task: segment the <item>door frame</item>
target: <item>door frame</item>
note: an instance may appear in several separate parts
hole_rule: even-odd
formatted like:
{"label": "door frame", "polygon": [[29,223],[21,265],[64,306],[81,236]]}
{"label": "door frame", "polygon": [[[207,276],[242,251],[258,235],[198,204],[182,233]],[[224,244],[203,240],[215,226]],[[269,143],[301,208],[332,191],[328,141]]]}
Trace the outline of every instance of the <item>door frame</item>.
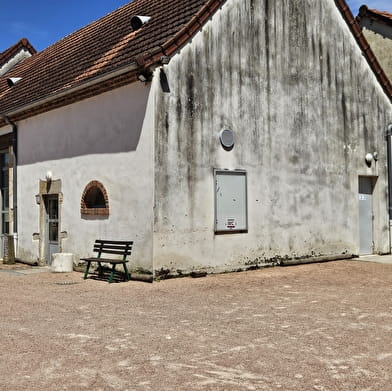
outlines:
{"label": "door frame", "polygon": [[58,243],[59,252],[62,252],[62,245],[61,224],[62,205],[63,199],[63,195],[61,191],[62,184],[60,179],[56,180],[47,181],[43,180],[40,180],[39,185],[39,189],[38,200],[40,208],[39,219],[39,260],[38,258],[39,265],[43,266],[47,265],[47,257],[48,249],[47,238],[48,236],[46,220],[46,213],[45,198],[52,195],[58,197]]}

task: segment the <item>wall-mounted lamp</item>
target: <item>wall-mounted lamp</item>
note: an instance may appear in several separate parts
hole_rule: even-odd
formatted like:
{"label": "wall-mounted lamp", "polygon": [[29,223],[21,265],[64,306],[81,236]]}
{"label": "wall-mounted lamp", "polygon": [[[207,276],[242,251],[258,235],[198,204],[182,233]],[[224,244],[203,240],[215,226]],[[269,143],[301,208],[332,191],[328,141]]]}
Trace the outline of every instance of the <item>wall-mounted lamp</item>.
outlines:
{"label": "wall-mounted lamp", "polygon": [[39,205],[40,205],[41,201],[41,196],[40,194],[36,194],[35,196],[36,204]]}
{"label": "wall-mounted lamp", "polygon": [[367,153],[365,157],[366,164],[370,167],[373,159],[373,155],[371,153]]}
{"label": "wall-mounted lamp", "polygon": [[378,152],[374,151],[376,152],[373,152],[373,159],[376,161],[378,161],[379,155],[378,157]]}
{"label": "wall-mounted lamp", "polygon": [[47,171],[45,178],[48,183],[50,183],[52,180],[53,176],[52,171]]}

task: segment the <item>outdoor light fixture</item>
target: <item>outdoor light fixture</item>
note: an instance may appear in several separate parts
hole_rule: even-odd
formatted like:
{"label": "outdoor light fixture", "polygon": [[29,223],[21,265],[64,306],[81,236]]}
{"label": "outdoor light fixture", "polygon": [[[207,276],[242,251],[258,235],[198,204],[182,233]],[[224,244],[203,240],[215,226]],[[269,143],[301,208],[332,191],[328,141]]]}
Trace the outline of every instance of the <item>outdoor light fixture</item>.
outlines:
{"label": "outdoor light fixture", "polygon": [[40,194],[36,194],[35,196],[36,204],[39,205],[40,205],[41,200],[41,196]]}
{"label": "outdoor light fixture", "polygon": [[46,175],[45,177],[47,182],[50,183],[52,180],[53,176],[52,171],[47,171]]}
{"label": "outdoor light fixture", "polygon": [[371,153],[367,153],[365,157],[365,160],[368,166],[370,166],[372,162],[373,158],[373,155]]}
{"label": "outdoor light fixture", "polygon": [[373,157],[376,162],[378,159],[378,152],[374,151],[376,152],[373,152]]}

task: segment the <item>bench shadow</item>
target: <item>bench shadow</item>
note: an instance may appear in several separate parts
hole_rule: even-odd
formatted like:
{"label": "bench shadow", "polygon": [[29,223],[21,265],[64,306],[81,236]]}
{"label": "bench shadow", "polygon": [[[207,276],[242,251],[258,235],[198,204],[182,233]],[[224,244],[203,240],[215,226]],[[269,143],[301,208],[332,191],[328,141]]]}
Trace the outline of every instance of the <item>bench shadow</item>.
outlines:
{"label": "bench shadow", "polygon": [[[98,267],[94,272],[90,271],[88,275],[87,279],[90,279],[98,281],[102,281],[108,283],[110,277],[111,269],[107,267],[102,267],[100,272]],[[112,283],[127,282],[128,282],[125,277],[125,273],[121,271],[116,270],[113,275],[113,278]]]}

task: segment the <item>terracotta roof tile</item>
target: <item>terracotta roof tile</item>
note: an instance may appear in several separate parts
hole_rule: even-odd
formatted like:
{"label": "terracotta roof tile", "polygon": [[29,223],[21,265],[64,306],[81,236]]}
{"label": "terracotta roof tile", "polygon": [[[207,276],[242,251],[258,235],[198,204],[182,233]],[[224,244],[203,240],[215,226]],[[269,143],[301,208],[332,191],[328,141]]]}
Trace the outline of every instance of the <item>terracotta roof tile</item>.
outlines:
{"label": "terracotta roof tile", "polygon": [[[212,0],[135,0],[62,39],[41,52],[24,61],[9,72],[6,77],[22,77],[21,81],[10,89],[6,83],[5,78],[0,78],[0,113],[5,113],[86,82],[95,77],[103,75],[135,62],[138,56],[142,56],[163,44],[189,22],[192,17]],[[133,15],[146,15],[151,17],[150,21],[137,31],[132,30],[130,20]]]}

